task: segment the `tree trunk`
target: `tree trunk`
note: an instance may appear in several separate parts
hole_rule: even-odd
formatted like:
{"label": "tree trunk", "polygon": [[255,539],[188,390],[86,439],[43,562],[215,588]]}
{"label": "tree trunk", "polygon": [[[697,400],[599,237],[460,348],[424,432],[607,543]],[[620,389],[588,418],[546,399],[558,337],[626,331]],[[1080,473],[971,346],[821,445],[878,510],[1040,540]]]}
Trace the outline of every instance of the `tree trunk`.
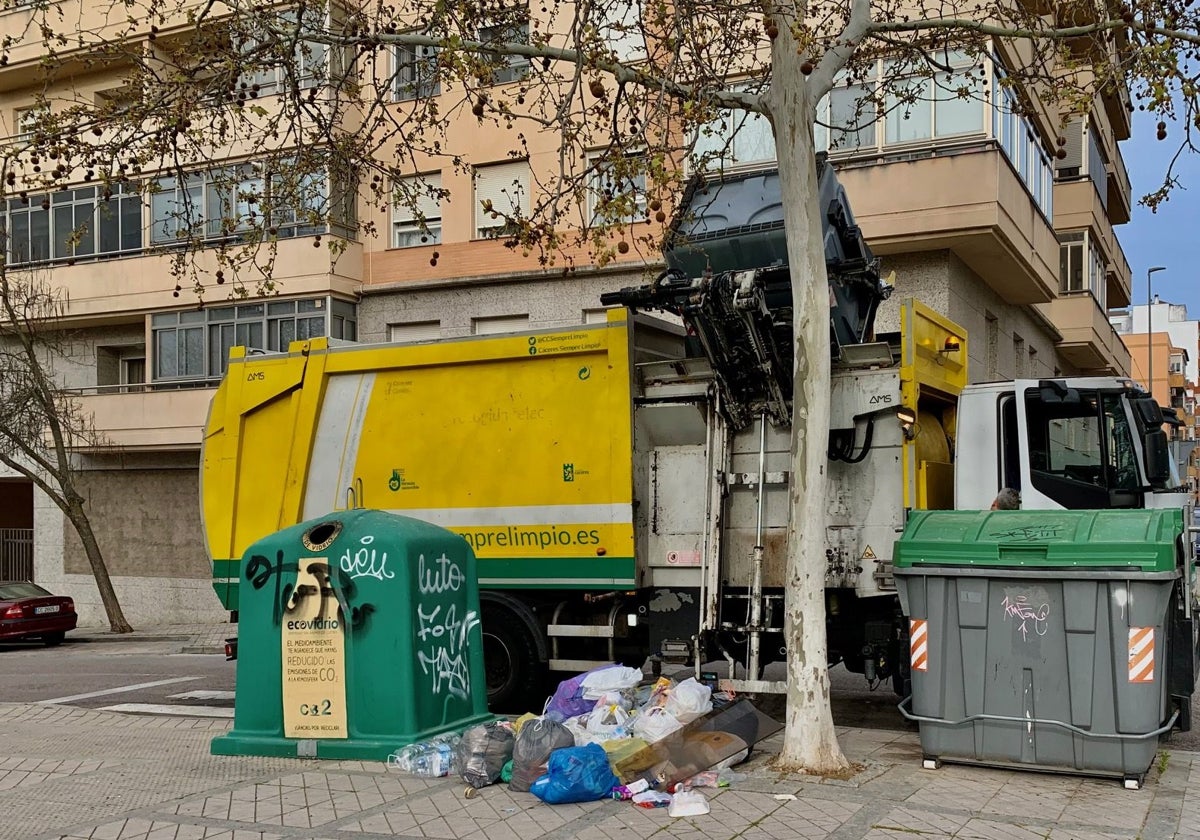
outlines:
{"label": "tree trunk", "polygon": [[779,761],[781,768],[828,774],[844,771],[849,765],[838,744],[831,711],[828,669],[825,594],[826,559],[824,549],[826,526],[827,441],[830,413],[830,382],[829,295],[818,201],[812,129],[816,108],[800,67],[803,60],[784,25],[772,48],[773,81],[767,98],[776,139],[789,264],[791,268],[795,352],[788,535],[786,567],[785,633],[788,688],[784,745]]}
{"label": "tree trunk", "polygon": [[99,546],[88,517],[81,502],[75,499],[68,502],[65,512],[75,529],[80,539],[92,570],[111,630],[115,633],[130,633],[133,629],[124,616],[120,606]]}

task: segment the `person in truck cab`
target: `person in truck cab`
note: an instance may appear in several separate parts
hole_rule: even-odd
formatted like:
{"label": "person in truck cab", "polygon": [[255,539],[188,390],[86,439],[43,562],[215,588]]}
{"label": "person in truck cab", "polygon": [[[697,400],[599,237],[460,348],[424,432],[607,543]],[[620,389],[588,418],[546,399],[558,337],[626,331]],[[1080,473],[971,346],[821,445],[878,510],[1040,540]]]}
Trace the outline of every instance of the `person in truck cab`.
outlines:
{"label": "person in truck cab", "polygon": [[1016,510],[1020,509],[1020,495],[1015,489],[1006,487],[1000,491],[992,503],[990,509],[993,510]]}

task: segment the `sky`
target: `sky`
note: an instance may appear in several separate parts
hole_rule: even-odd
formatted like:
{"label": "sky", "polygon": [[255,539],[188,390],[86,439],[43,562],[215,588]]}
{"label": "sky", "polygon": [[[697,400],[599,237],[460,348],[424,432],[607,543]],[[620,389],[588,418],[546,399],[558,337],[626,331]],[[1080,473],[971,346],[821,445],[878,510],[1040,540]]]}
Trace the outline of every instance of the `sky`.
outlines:
{"label": "sky", "polygon": [[1170,199],[1153,214],[1139,203],[1140,197],[1160,186],[1170,159],[1183,135],[1181,126],[1168,122],[1168,138],[1164,142],[1156,139],[1157,117],[1135,112],[1131,139],[1120,144],[1132,185],[1134,210],[1130,222],[1117,228],[1117,234],[1132,271],[1132,305],[1145,305],[1147,298],[1147,270],[1153,266],[1165,266],[1166,270],[1153,274],[1151,291],[1166,302],[1187,304],[1189,319],[1200,319],[1200,162],[1200,153],[1183,154],[1176,168],[1181,184],[1172,193]]}

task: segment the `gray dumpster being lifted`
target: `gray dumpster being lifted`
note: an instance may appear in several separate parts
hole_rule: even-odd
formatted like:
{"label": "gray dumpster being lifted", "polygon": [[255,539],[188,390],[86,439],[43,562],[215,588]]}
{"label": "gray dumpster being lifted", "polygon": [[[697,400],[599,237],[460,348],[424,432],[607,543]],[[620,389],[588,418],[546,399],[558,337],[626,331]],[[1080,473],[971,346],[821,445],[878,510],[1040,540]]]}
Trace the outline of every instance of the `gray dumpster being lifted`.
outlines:
{"label": "gray dumpster being lifted", "polygon": [[1191,609],[1183,604],[1192,579],[1182,541],[1183,525],[1181,510],[1111,510],[1103,511],[914,511],[895,549],[895,578],[909,627],[912,694],[900,704],[903,715],[918,722],[926,767],[944,760],[1119,777],[1131,788],[1139,787],[1154,758],[1160,737],[1177,725],[1191,723],[1187,711],[1195,681],[1195,647]]}

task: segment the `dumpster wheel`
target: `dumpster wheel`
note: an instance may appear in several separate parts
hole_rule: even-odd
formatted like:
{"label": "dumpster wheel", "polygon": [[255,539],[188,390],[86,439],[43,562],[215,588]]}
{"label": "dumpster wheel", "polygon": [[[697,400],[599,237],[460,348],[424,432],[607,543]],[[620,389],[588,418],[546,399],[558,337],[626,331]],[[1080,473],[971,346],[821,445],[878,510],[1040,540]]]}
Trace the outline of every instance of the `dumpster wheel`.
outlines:
{"label": "dumpster wheel", "polygon": [[941,768],[941,762],[938,757],[924,756],[922,760],[922,768],[928,770],[937,770]]}
{"label": "dumpster wheel", "polygon": [[1140,790],[1144,784],[1145,774],[1139,774],[1135,776],[1124,776],[1123,785],[1126,790]]}

